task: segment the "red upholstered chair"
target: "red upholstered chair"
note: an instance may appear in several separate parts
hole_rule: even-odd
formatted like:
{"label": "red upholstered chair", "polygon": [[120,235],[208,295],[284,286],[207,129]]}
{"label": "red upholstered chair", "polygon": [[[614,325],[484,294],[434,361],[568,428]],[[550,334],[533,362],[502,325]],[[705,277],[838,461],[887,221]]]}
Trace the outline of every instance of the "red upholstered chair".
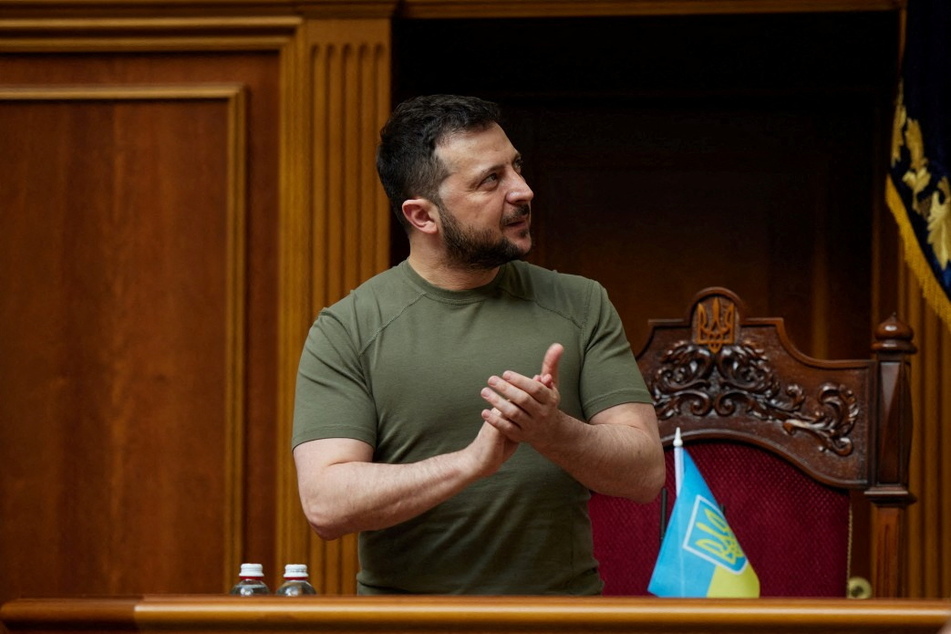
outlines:
{"label": "red upholstered chair", "polygon": [[[594,529],[595,549],[608,595],[645,595],[661,540],[661,526],[674,504],[672,439],[679,426],[687,449],[711,489],[761,582],[761,596],[848,596],[863,584],[849,584],[853,559],[869,561],[872,594],[883,598],[904,595],[902,559],[904,509],[915,500],[906,487],[912,423],[907,383],[907,356],[915,352],[910,328],[893,318],[878,326],[870,360],[825,361],[809,358],[795,349],[786,336],[781,318],[750,318],[742,301],[726,288],[709,288],[696,295],[685,320],[652,320],[649,339],[637,360],[654,399],[668,462],[667,494],[648,505],[636,505],[623,499],[594,495],[589,506]],[[856,552],[855,543],[868,546],[870,553]]]}

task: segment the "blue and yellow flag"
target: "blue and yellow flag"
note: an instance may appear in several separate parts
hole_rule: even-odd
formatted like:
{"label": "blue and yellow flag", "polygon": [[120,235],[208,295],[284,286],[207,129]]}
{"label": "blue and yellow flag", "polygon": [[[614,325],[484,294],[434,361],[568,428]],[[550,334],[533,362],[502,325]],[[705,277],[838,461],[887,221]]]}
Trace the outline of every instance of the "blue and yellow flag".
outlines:
{"label": "blue and yellow flag", "polygon": [[899,227],[909,268],[913,271],[929,304],[951,328],[951,180],[951,35],[951,3],[947,0],[909,0],[901,74],[893,128],[890,168],[886,186],[887,201]]}
{"label": "blue and yellow flag", "polygon": [[649,593],[662,597],[758,597],[760,590],[759,580],[726,520],[709,488],[687,452],[683,450],[683,478],[648,588]]}

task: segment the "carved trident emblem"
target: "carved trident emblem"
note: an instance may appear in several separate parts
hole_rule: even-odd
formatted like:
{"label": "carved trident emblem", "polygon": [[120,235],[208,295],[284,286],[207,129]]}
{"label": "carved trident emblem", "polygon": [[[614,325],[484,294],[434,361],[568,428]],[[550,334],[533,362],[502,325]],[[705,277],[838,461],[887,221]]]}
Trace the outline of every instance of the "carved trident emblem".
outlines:
{"label": "carved trident emblem", "polygon": [[714,297],[709,307],[705,303],[698,304],[694,317],[694,328],[693,339],[695,343],[707,346],[714,354],[718,353],[723,346],[735,343],[736,335],[736,314],[735,305],[731,302],[725,300],[721,306],[720,297]]}

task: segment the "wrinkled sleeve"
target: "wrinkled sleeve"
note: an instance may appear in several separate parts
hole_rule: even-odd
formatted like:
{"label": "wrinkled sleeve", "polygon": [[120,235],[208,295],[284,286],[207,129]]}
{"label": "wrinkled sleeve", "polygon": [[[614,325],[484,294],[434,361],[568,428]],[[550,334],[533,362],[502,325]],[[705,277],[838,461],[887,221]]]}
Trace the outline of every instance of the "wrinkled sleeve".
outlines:
{"label": "wrinkled sleeve", "polygon": [[376,412],[357,342],[341,321],[328,311],[323,311],[311,328],[302,351],[296,385],[292,443],[292,448],[306,441],[331,438],[346,438],[359,440],[376,447]]}

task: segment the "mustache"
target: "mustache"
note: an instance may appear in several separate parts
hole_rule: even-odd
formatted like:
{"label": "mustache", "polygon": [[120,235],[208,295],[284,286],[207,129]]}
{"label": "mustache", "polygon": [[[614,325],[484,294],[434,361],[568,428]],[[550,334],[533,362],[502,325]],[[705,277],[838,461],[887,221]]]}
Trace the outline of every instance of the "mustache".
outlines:
{"label": "mustache", "polygon": [[524,204],[519,206],[511,213],[505,216],[502,223],[504,225],[515,223],[530,215],[531,211],[530,205]]}

